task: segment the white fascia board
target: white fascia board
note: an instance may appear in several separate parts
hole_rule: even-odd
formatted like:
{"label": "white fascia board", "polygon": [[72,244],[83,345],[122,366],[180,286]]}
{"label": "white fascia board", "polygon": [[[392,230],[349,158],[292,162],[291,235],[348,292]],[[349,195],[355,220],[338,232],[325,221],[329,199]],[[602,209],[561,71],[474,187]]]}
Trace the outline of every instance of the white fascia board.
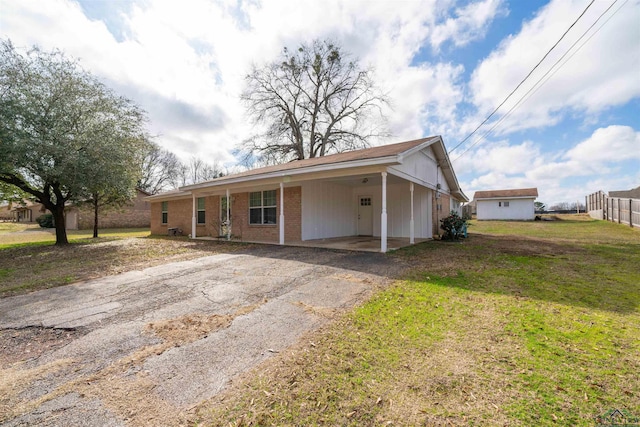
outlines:
{"label": "white fascia board", "polygon": [[419,151],[434,144],[441,137],[434,137],[416,146],[401,153],[396,157],[398,157],[398,161],[399,163],[403,163],[404,158],[410,156]]}
{"label": "white fascia board", "polygon": [[277,179],[281,180],[288,176],[299,176],[307,174],[327,172],[352,168],[397,164],[401,163],[396,155],[373,159],[359,160],[307,167],[288,170],[276,171],[264,174],[258,174],[234,178],[218,181],[214,181],[182,187],[179,189],[184,191],[204,189],[210,187],[218,187],[229,186],[260,180]]}
{"label": "white fascia board", "polygon": [[514,196],[510,197],[506,196],[505,196],[500,197],[482,198],[477,198],[474,200],[479,201],[502,200],[525,199],[530,199],[534,200],[537,198],[534,196]]}
{"label": "white fascia board", "polygon": [[184,199],[188,199],[192,197],[192,193],[190,192],[184,192],[172,194],[164,194],[162,193],[150,196],[145,197],[144,200],[150,202],[164,201],[173,200]]}

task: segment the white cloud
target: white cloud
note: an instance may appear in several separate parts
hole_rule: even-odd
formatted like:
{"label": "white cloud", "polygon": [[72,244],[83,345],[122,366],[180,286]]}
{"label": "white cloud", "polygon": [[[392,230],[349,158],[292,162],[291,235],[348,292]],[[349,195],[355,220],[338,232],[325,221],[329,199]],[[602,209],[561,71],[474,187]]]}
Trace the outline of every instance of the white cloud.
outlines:
{"label": "white cloud", "polygon": [[[538,127],[545,127],[556,123],[567,114],[575,111],[596,114],[610,107],[624,104],[635,97],[640,96],[640,79],[637,74],[640,67],[640,51],[637,44],[640,39],[640,9],[638,0],[631,0],[552,77],[501,126],[502,132]],[[474,103],[482,114],[488,114],[509,94],[560,37],[586,6],[587,0],[554,0],[539,11],[535,18],[524,24],[521,31],[515,36],[506,38],[495,51],[474,70],[470,84]],[[549,68],[608,6],[610,2],[595,2],[585,15],[541,66],[506,104],[500,111],[499,115],[504,114]],[[617,9],[617,5],[600,21],[601,25]]]}
{"label": "white cloud", "polygon": [[598,166],[606,162],[614,162],[633,159],[640,160],[640,133],[628,126],[611,125],[605,128],[597,129],[590,138],[580,143],[566,153],[565,158]]}
{"label": "white cloud", "polygon": [[[569,150],[557,152],[543,153],[539,144],[529,141],[519,144],[509,144],[505,141],[489,144],[468,153],[453,163],[459,174],[476,174],[463,188],[471,194],[479,190],[513,188],[538,187],[541,198],[550,203],[572,201],[598,190],[610,190],[632,188],[640,181],[640,132],[628,126],[613,125],[595,130],[589,138],[579,142]],[[630,162],[635,173],[628,174],[623,171],[620,162]]]}
{"label": "white cloud", "polygon": [[464,7],[455,9],[455,17],[448,18],[442,23],[434,26],[430,36],[430,42],[433,49],[437,51],[442,44],[449,40],[457,47],[463,46],[476,39],[483,37],[488,29],[492,20],[498,15],[507,13],[502,7],[502,0],[486,0],[468,4]]}
{"label": "white cloud", "polygon": [[[88,19],[80,5],[70,0],[1,0],[0,37],[9,37],[21,48],[36,44],[46,49],[61,48],[116,90],[137,102],[150,113],[151,129],[161,144],[184,158],[195,155],[211,160],[233,161],[230,151],[253,131],[238,98],[251,65],[275,59],[284,46],[292,47],[316,38],[332,38],[375,71],[375,80],[392,97],[393,110],[387,112],[393,142],[433,134],[441,134],[448,143],[472,130],[516,85],[586,5],[585,0],[555,0],[540,10],[517,34],[506,38],[476,69],[467,83],[463,66],[457,63],[430,61],[414,63],[414,57],[425,48],[436,51],[449,43],[452,49],[482,38],[495,17],[507,15],[502,0],[476,0],[456,9],[454,0],[405,1],[400,4],[389,1],[315,1],[281,0],[272,1],[190,0],[187,4],[160,0],[136,0],[106,25],[101,21]],[[640,95],[640,51],[637,44],[640,39],[640,0],[632,0],[559,72],[506,123],[502,131],[554,125],[570,114],[589,119],[590,126],[600,123],[597,115]],[[621,159],[638,158],[638,132],[628,127],[599,124],[601,128],[570,150],[549,152],[546,141],[536,142],[526,135],[523,142],[506,139],[484,143],[454,163],[458,175],[472,175],[463,186],[470,196],[475,189],[538,186],[547,200],[562,201],[581,186],[567,182],[580,176],[585,183],[615,182],[601,175],[619,170]],[[584,21],[591,22],[609,3],[596,2]],[[474,104],[478,109],[461,118],[461,105]],[[628,181],[617,180],[618,188]]]}

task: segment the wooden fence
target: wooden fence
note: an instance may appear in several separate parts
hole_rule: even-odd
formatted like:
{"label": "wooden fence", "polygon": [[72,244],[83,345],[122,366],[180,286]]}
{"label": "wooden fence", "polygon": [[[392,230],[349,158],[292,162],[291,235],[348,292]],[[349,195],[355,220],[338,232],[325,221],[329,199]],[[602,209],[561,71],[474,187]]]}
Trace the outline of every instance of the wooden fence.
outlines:
{"label": "wooden fence", "polygon": [[615,197],[610,197],[601,191],[587,195],[585,199],[587,211],[592,218],[601,219],[628,225],[632,227],[640,227],[640,199],[636,199]]}

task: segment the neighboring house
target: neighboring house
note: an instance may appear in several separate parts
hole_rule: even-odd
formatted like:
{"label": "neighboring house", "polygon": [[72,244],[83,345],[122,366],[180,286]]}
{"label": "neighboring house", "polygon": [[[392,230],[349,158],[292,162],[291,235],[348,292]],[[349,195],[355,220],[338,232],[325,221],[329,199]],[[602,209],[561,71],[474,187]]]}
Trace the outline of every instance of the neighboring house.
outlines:
{"label": "neighboring house", "polygon": [[473,199],[476,203],[476,216],[478,220],[534,220],[535,216],[534,202],[538,195],[537,188],[527,188],[523,189],[493,190],[476,192]]}
{"label": "neighboring house", "polygon": [[[439,220],[454,210],[460,212],[460,203],[468,201],[459,186],[441,137],[435,136],[412,141],[331,155],[260,168],[218,178],[207,182],[186,186],[181,189],[148,197],[151,204],[151,234],[166,234],[171,229],[180,229],[194,237],[217,237],[222,235],[238,237],[245,241],[291,244],[302,241],[359,235],[379,237],[382,253],[387,251],[387,237],[406,237],[412,243],[418,238],[430,238],[439,232]],[[227,217],[231,220],[227,228]]]}
{"label": "neighboring house", "polygon": [[[150,226],[150,203],[145,199],[151,194],[136,188],[136,197],[129,203],[119,208],[109,207],[99,209],[98,224],[100,229],[111,228],[141,228]],[[94,214],[93,207],[89,205],[74,206],[70,205],[65,210],[65,214],[66,228],[71,230],[78,229],[91,229],[94,225]]]}
{"label": "neighboring house", "polygon": [[609,197],[618,198],[640,199],[640,186],[630,190],[613,191],[609,191]]}
{"label": "neighboring house", "polygon": [[12,208],[12,204],[10,203],[6,203],[8,204],[4,204],[0,205],[0,221],[10,221],[13,219]]}
{"label": "neighboring house", "polygon": [[25,200],[23,203],[14,203],[11,209],[11,214],[12,220],[16,222],[27,223],[31,223],[35,222],[38,217],[46,213],[46,210],[42,204],[37,203]]}
{"label": "neighboring house", "polygon": [[[150,194],[139,189],[136,189],[136,197],[129,203],[119,208],[103,208],[99,210],[98,224],[100,228],[138,228],[149,227],[150,223],[150,204],[146,199]],[[68,230],[85,229],[89,229],[93,228],[94,222],[94,215],[93,208],[88,205],[75,206],[70,203],[65,209],[65,217],[66,227]],[[38,217],[48,212],[42,204],[26,201],[23,205],[15,204],[11,210],[11,220],[18,222],[26,222],[31,223],[35,222]]]}

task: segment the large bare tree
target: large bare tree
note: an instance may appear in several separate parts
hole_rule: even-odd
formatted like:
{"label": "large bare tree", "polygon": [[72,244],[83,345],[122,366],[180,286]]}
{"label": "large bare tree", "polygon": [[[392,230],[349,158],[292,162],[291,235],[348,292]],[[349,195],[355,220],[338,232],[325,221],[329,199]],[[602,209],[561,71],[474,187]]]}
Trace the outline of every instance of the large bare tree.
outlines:
{"label": "large bare tree", "polygon": [[357,59],[353,60],[340,46],[329,41],[316,40],[309,44],[303,44],[294,51],[285,48],[277,60],[261,66],[255,66],[246,78],[246,87],[241,97],[251,117],[264,131],[243,142],[242,151],[250,158],[256,158],[267,164],[317,157],[332,153],[367,147],[371,138],[385,134],[385,121],[380,108],[387,102],[385,96],[374,85],[371,70],[360,69]]}

